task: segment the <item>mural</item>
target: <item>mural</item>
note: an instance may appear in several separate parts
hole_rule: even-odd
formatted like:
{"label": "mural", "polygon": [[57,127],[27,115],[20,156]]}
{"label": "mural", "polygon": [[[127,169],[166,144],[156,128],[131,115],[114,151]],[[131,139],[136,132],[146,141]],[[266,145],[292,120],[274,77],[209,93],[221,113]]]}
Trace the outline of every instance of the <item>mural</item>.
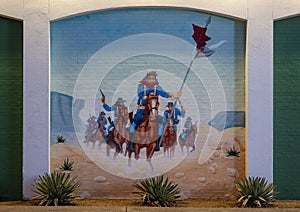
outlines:
{"label": "mural", "polygon": [[[115,198],[134,198],[131,185],[138,180],[164,174],[180,185],[183,197],[224,198],[233,198],[234,181],[245,174],[245,23],[233,20],[189,10],[170,8],[145,7],[107,10],[51,22],[51,88],[50,99],[51,105],[50,118],[51,170],[58,170],[65,159],[74,160],[72,175],[77,176],[81,185],[78,195]],[[61,142],[63,136],[67,141]]]}

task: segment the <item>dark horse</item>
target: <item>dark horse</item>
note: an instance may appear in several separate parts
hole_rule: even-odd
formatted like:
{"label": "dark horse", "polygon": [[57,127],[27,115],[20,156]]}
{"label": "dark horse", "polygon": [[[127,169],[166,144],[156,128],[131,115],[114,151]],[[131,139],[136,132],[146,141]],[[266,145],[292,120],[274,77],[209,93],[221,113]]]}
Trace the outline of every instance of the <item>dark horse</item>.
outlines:
{"label": "dark horse", "polygon": [[[124,107],[118,106],[118,120],[114,127],[113,131],[108,134],[107,141],[107,146],[106,153],[108,158],[110,154],[110,149],[115,149],[114,157],[115,159],[118,153],[123,153],[123,144],[126,143],[124,142],[129,143],[129,134],[126,128],[127,121],[129,120],[129,116],[127,107],[123,106]],[[109,120],[111,124],[110,117],[109,119]]]}
{"label": "dark horse", "polygon": [[92,143],[93,141],[93,146],[95,145],[96,141],[99,141],[99,145],[97,146],[101,147],[101,145],[105,140],[107,134],[104,130],[103,132],[104,126],[104,120],[100,120],[98,123],[98,127],[96,131],[94,133],[91,138]]}
{"label": "dark horse", "polygon": [[[143,148],[146,148],[146,159],[149,164],[150,164],[151,170],[153,173],[153,167],[151,161],[151,159],[154,153],[157,141],[158,141],[158,124],[157,120],[159,103],[158,100],[158,96],[153,95],[149,95],[144,111],[144,118],[143,122],[139,125],[137,127],[134,136],[134,145],[133,143],[135,159],[139,159],[140,150]],[[129,158],[129,166],[130,164],[131,154],[133,153],[129,152],[128,156]]]}
{"label": "dark horse", "polygon": [[[195,141],[197,133],[197,121],[195,124],[190,127],[191,128],[186,130],[188,130],[185,141],[180,134],[179,139],[179,144],[181,148],[182,154],[183,152],[183,147],[186,146],[187,150],[187,154],[189,154],[189,153],[194,151],[195,149]],[[192,148],[192,149],[190,152],[189,149],[191,146]]]}
{"label": "dark horse", "polygon": [[174,157],[175,147],[176,142],[177,138],[177,134],[174,128],[173,120],[171,119],[168,124],[165,131],[162,141],[162,142],[164,153],[165,158],[167,153],[167,157],[170,158]]}

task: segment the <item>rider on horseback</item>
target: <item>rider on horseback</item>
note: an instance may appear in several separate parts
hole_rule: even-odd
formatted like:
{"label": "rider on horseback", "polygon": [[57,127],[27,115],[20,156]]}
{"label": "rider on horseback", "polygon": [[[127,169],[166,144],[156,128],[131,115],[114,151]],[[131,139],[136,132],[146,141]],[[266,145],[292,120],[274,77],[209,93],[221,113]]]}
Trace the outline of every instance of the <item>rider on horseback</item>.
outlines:
{"label": "rider on horseback", "polygon": [[107,123],[108,123],[106,118],[105,115],[106,115],[104,111],[101,111],[99,114],[98,119],[97,117],[97,122],[98,128],[102,137],[105,140],[106,139],[107,131],[106,127]]}
{"label": "rider on horseback", "polygon": [[179,108],[174,108],[174,106],[173,102],[168,102],[167,107],[167,109],[165,111],[163,116],[164,120],[168,122],[167,124],[173,125],[174,129],[174,132],[178,131],[177,130],[177,126],[179,122],[178,116],[181,116],[183,119],[185,115],[185,110],[181,104],[180,108],[181,106],[181,110],[177,109]]}
{"label": "rider on horseback", "polygon": [[188,118],[187,116],[186,122],[184,124],[184,128],[183,132],[180,134],[180,138],[181,136],[185,142],[187,136],[190,131],[193,124],[192,122],[192,118],[189,116]]}
{"label": "rider on horseback", "polygon": [[103,108],[107,111],[113,111],[114,113],[114,119],[110,124],[108,128],[108,134],[107,139],[112,132],[113,134],[113,131],[116,125],[117,125],[118,119],[118,114],[120,110],[125,109],[127,110],[127,108],[124,103],[127,101],[122,99],[124,98],[119,97],[115,104],[111,106],[107,105],[105,101],[105,96],[102,96],[101,100],[103,104]]}
{"label": "rider on horseback", "polygon": [[102,129],[99,129],[101,132],[105,133],[106,131],[107,120],[105,116],[106,115],[104,111],[101,111],[99,114],[97,121],[98,125],[98,128],[100,128],[101,125],[102,127]]}
{"label": "rider on horseback", "polygon": [[[157,79],[157,75],[156,71],[151,71],[146,74],[146,75],[143,80],[141,80],[139,86],[138,84],[137,93],[138,97],[137,106],[137,111],[134,116],[133,121],[131,125],[129,130],[130,134],[130,142],[128,148],[129,153],[134,151],[133,144],[134,133],[137,126],[143,122],[144,118],[144,114],[145,108],[147,104],[147,100],[150,94],[156,96],[160,96],[166,98],[179,98],[181,95],[181,93],[177,93],[173,94],[169,92],[164,91],[160,85]],[[159,144],[158,144],[160,139],[158,139],[158,143],[157,143],[155,151],[159,151]],[[161,136],[161,133],[159,129],[158,136]]]}

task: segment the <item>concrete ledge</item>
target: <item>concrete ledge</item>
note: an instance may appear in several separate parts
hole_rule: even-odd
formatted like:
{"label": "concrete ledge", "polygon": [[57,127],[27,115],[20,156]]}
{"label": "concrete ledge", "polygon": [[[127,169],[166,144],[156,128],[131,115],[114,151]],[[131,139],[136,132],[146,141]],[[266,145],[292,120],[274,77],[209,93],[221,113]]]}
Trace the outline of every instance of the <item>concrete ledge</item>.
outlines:
{"label": "concrete ledge", "polygon": [[29,212],[52,211],[61,211],[84,212],[92,212],[96,211],[107,212],[137,212],[143,211],[144,212],[174,212],[172,211],[179,212],[216,212],[214,211],[221,212],[227,212],[254,211],[252,210],[263,212],[268,212],[276,210],[277,212],[281,212],[300,211],[300,208],[261,208],[257,209],[249,208],[189,208],[185,207],[175,208],[168,208],[146,207],[142,207],[110,206],[66,206],[53,207],[39,206],[0,206],[0,212],[15,211]]}

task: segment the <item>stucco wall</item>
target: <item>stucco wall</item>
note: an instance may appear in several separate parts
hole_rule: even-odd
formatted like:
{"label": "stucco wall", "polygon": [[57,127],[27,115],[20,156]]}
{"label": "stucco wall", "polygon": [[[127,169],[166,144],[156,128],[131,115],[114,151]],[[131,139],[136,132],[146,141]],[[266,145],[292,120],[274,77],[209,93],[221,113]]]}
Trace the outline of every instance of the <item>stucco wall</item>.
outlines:
{"label": "stucco wall", "polygon": [[255,175],[264,176],[272,181],[273,175],[273,144],[273,125],[272,97],[273,73],[273,20],[300,13],[300,5],[297,0],[268,0],[262,1],[256,0],[198,1],[140,1],[136,0],[128,1],[109,1],[85,0],[70,1],[64,0],[0,0],[0,15],[24,20],[24,110],[23,159],[23,176],[24,180],[23,189],[24,197],[32,196],[32,183],[36,176],[49,170],[49,143],[48,139],[49,127],[49,27],[49,21],[67,16],[106,8],[128,6],[165,6],[195,8],[200,10],[248,20],[247,41],[247,104],[248,153],[247,162],[248,175]]}

